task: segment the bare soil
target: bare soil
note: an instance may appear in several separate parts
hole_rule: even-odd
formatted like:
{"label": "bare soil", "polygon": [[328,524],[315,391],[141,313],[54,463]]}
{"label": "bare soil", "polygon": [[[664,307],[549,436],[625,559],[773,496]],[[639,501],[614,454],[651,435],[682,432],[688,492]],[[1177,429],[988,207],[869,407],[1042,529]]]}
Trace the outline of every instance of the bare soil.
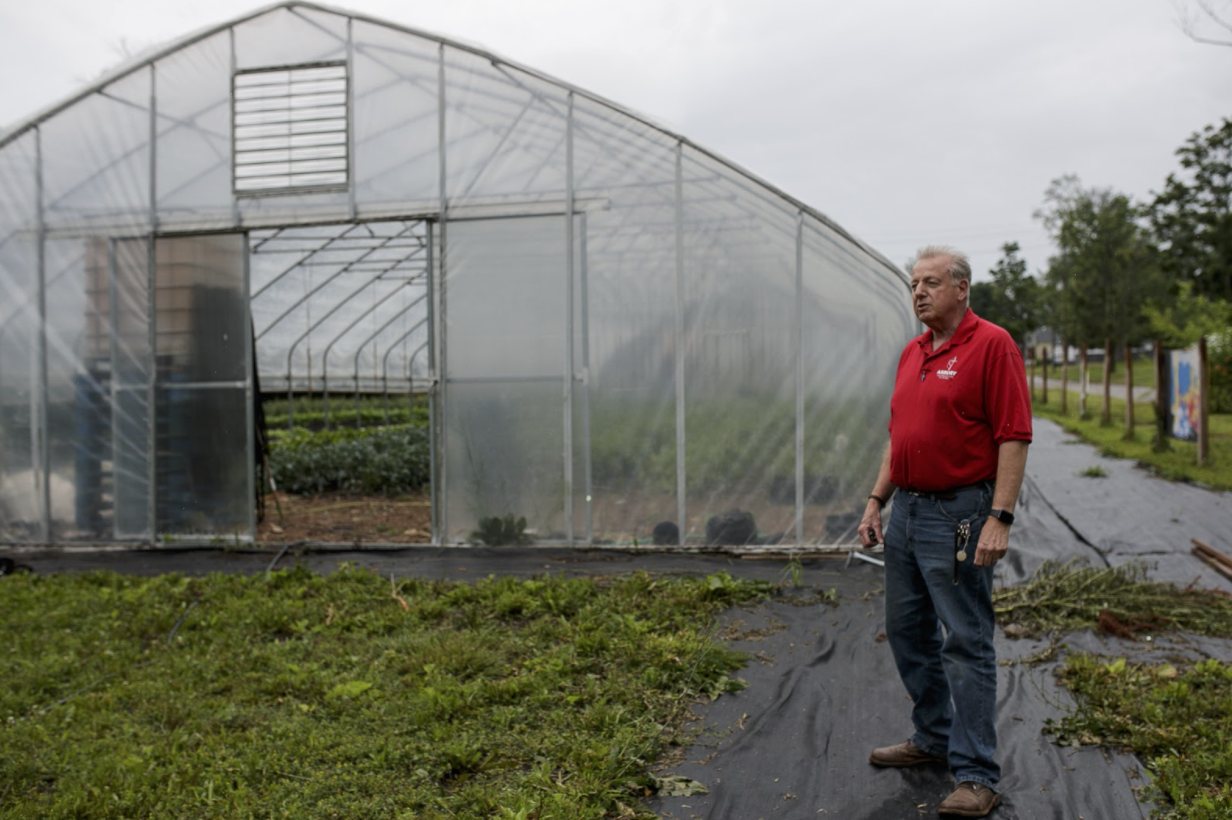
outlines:
{"label": "bare soil", "polygon": [[431,542],[431,508],[427,493],[395,496],[368,496],[348,494],[324,494],[310,497],[280,493],[266,496],[264,518],[258,523],[256,537],[257,543],[280,544],[307,541],[335,543],[396,544],[425,544]]}
{"label": "bare soil", "polygon": [[[303,542],[350,544],[431,544],[431,507],[427,490],[420,493],[390,496],[331,493],[308,496],[279,493],[266,495],[264,515],[257,525],[256,542],[266,544],[285,544]],[[617,499],[596,502],[594,514],[595,525],[600,531],[611,532],[611,521],[637,521],[636,529],[623,536],[627,542],[651,543],[654,526],[660,521],[672,520],[676,511],[674,499],[650,494],[628,493]],[[830,544],[840,538],[850,540],[854,537],[850,531],[831,531],[834,525],[827,522],[828,505],[808,505],[805,516],[805,532],[808,539]],[[793,530],[793,508],[784,505],[759,508],[757,522],[765,534],[788,533]],[[690,523],[696,533],[705,533],[706,518],[712,513],[702,511]],[[708,499],[713,509],[724,509],[722,500]],[[745,499],[729,499],[728,507],[738,506]]]}

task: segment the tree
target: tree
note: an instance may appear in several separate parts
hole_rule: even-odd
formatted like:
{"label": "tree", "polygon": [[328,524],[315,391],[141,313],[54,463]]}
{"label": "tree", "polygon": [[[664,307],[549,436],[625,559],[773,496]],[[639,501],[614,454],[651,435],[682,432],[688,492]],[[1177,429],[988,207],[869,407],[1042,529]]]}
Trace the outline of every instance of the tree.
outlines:
{"label": "tree", "polygon": [[972,284],[970,306],[976,314],[1003,327],[1021,346],[1025,346],[1025,335],[1041,326],[1042,290],[1040,283],[1027,273],[1027,263],[1018,257],[1020,245],[1015,242],[1007,242],[1001,246],[1004,255],[990,272],[993,278],[992,282]]}
{"label": "tree", "polygon": [[1227,300],[1232,298],[1232,120],[1225,118],[1219,126],[1209,125],[1200,132],[1195,132],[1177,152],[1183,172],[1169,175],[1162,191],[1150,206],[1150,224],[1163,254],[1161,262],[1165,271],[1176,284],[1191,283],[1195,295]]}
{"label": "tree", "polygon": [[1100,346],[1110,339],[1114,349],[1107,352],[1110,363],[1115,350],[1127,344],[1138,344],[1150,334],[1150,325],[1142,309],[1147,302],[1166,303],[1167,295],[1166,283],[1159,269],[1158,254],[1141,222],[1141,212],[1128,196],[1109,189],[1083,188],[1077,176],[1068,175],[1053,181],[1045,193],[1045,206],[1035,213],[1049,232],[1060,253],[1050,259],[1046,278],[1056,322],[1068,342]]}
{"label": "tree", "polygon": [[[1181,29],[1189,37],[1196,42],[1215,45],[1232,46],[1232,4],[1225,0],[1193,0],[1198,10],[1189,9],[1179,0],[1174,0],[1174,6],[1177,10]],[[1207,36],[1203,33],[1212,29],[1221,29],[1230,35],[1219,34],[1218,38]]]}
{"label": "tree", "polygon": [[1178,297],[1164,304],[1153,303],[1146,306],[1144,312],[1156,337],[1167,347],[1176,348],[1189,347],[1197,343],[1200,338],[1227,334],[1232,324],[1232,302],[1209,299],[1205,296],[1192,294],[1192,283],[1182,283]]}

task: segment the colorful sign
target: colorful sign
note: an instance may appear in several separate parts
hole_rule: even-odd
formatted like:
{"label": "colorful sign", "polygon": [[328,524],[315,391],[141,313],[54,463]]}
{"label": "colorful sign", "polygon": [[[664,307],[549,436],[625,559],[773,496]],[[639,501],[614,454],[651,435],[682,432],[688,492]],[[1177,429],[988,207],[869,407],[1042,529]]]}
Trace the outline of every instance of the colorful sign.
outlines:
{"label": "colorful sign", "polygon": [[1200,362],[1197,346],[1183,350],[1169,351],[1169,427],[1171,437],[1195,442],[1198,438],[1199,416],[1201,411],[1199,370]]}

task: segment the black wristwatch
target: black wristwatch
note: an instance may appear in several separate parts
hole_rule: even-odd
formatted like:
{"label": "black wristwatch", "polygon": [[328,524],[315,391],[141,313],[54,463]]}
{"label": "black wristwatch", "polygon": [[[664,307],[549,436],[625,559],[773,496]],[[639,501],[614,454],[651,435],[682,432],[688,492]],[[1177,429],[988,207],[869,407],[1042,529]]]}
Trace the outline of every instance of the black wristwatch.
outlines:
{"label": "black wristwatch", "polygon": [[1013,524],[1015,518],[1012,512],[998,509],[991,509],[988,517],[994,518],[1008,526]]}

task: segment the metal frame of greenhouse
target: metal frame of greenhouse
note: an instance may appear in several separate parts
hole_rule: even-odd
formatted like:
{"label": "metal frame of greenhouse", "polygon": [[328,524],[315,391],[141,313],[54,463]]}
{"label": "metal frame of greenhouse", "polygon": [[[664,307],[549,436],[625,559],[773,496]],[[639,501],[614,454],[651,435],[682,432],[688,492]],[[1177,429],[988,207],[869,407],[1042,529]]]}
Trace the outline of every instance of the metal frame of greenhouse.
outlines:
{"label": "metal frame of greenhouse", "polygon": [[316,3],[285,2],[205,30],[135,60],[0,137],[0,542],[15,544],[250,542],[255,532],[258,415],[262,396],[320,394],[337,403],[369,394],[403,402],[418,392],[429,399],[434,544],[466,543],[486,518],[516,515],[539,544],[645,544],[673,523],[669,546],[705,543],[707,523],[735,509],[752,514],[767,541],[822,544],[848,534],[883,448],[894,359],[916,329],[902,271],[823,215],[714,153],[616,104],[472,46]]}

